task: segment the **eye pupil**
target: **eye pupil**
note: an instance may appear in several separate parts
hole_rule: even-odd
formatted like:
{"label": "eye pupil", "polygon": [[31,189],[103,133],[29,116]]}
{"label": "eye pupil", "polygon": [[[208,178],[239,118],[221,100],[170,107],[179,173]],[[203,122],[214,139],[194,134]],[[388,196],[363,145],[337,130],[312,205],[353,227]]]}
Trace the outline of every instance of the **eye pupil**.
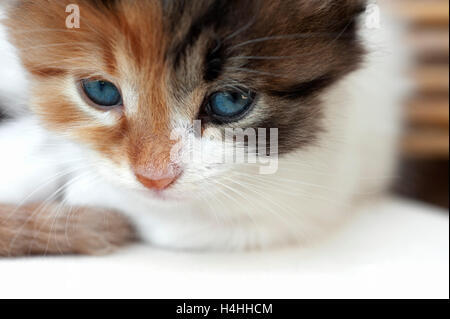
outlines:
{"label": "eye pupil", "polygon": [[99,106],[104,107],[112,107],[119,106],[122,102],[122,98],[120,93],[118,89],[115,85],[110,82],[99,80],[83,80],[82,83],[82,87],[87,97],[94,103]]}
{"label": "eye pupil", "polygon": [[217,120],[224,122],[230,122],[235,121],[241,118],[249,109],[253,103],[254,98],[254,94],[250,92],[248,93],[244,93],[236,91],[232,92],[223,91],[214,93],[209,99],[209,112],[211,116]]}

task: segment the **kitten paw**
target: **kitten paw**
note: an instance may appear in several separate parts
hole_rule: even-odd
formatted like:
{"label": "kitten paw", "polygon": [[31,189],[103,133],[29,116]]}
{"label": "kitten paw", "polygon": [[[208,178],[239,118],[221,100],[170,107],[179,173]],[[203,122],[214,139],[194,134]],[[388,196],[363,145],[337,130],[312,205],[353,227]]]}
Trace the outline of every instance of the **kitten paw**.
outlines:
{"label": "kitten paw", "polygon": [[121,247],[133,242],[136,237],[134,228],[124,216],[115,212],[103,209],[70,207],[57,204],[36,204],[20,207],[4,205],[0,205],[0,256],[52,255],[67,254],[104,255],[112,252]]}

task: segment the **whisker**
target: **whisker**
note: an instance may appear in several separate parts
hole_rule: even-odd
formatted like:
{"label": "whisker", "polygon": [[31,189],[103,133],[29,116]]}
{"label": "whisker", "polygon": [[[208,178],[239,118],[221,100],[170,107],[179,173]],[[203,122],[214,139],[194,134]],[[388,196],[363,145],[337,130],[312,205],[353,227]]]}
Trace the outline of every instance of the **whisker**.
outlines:
{"label": "whisker", "polygon": [[239,29],[225,38],[224,41],[225,42],[230,40],[234,38],[240,34],[244,32],[254,25],[254,24],[256,21],[256,16],[253,16],[251,20],[249,22]]}
{"label": "whisker", "polygon": [[230,47],[230,50],[234,50],[238,48],[252,44],[270,41],[282,40],[297,39],[307,39],[321,37],[326,39],[326,38],[338,36],[342,33],[336,33],[332,32],[328,33],[310,32],[312,33],[301,33],[285,35],[279,35],[263,37],[246,41]]}
{"label": "whisker", "polygon": [[225,67],[226,70],[233,71],[241,71],[246,73],[262,75],[274,77],[278,77],[283,78],[290,79],[290,77],[280,73],[271,72],[259,71],[247,68],[239,67]]}
{"label": "whisker", "polygon": [[52,200],[57,196],[68,186],[75,182],[86,174],[89,174],[89,172],[85,172],[84,174],[81,174],[66,183],[59,188],[44,200],[41,205],[36,208],[25,221],[19,229],[18,231],[12,239],[9,246],[9,248],[10,252],[15,242],[20,235],[26,225],[31,219],[36,217],[43,213],[44,209],[46,209]]}

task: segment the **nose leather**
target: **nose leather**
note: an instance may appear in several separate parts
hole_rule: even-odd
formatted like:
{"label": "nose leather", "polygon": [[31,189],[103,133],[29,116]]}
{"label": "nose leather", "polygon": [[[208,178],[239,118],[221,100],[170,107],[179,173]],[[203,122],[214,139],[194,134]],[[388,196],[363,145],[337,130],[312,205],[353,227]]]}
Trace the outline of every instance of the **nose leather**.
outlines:
{"label": "nose leather", "polygon": [[151,179],[139,174],[136,174],[136,178],[137,178],[139,182],[147,188],[153,190],[163,190],[169,187],[177,178],[177,177],[164,178],[160,179]]}

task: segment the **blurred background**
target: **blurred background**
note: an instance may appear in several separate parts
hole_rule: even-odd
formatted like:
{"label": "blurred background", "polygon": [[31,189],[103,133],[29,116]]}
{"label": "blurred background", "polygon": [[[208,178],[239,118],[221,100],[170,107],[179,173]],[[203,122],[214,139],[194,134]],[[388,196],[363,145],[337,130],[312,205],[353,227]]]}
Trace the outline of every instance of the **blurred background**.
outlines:
{"label": "blurred background", "polygon": [[399,166],[399,177],[395,186],[395,191],[402,195],[448,208],[449,204],[449,0],[388,0],[394,7],[396,14],[408,24],[407,41],[413,50],[414,64],[410,72],[411,76],[416,87],[415,92],[409,97],[405,103],[406,126],[402,140],[402,157]]}

